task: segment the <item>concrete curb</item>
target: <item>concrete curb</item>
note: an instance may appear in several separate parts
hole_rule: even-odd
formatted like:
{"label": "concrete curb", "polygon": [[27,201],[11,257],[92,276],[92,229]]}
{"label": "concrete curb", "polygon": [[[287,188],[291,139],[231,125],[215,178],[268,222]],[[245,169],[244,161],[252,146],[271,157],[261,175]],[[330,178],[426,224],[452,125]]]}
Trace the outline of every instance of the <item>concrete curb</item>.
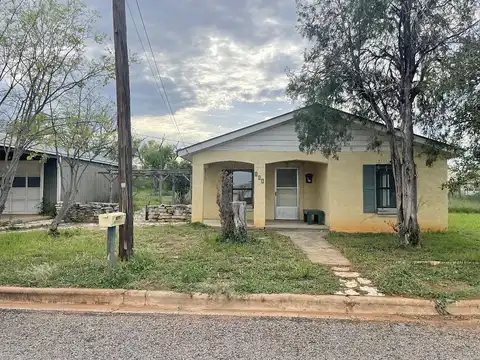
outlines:
{"label": "concrete curb", "polygon": [[102,306],[107,305],[121,311],[122,309],[135,310],[205,313],[251,313],[267,315],[272,314],[289,314],[293,316],[337,315],[348,316],[435,316],[442,315],[465,316],[480,316],[480,300],[466,300],[448,304],[440,312],[435,301],[430,300],[390,297],[351,297],[332,295],[276,294],[252,294],[241,296],[210,295],[197,293],[188,294],[164,291],[90,289],[68,288],[38,288],[0,287],[0,307],[7,304],[9,308],[16,305],[35,304],[77,305],[95,305]]}

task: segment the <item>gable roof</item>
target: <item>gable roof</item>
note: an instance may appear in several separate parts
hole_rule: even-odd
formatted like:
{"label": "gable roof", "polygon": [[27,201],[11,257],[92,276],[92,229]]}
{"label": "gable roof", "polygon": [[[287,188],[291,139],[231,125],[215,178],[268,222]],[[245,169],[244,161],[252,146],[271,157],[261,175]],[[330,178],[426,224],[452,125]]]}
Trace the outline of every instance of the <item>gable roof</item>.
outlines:
{"label": "gable roof", "polygon": [[[51,156],[57,156],[57,152],[55,148],[50,146],[43,145],[31,146],[24,151],[34,153],[50,155]],[[106,157],[102,156],[97,156],[93,159],[89,158],[87,153],[86,156],[79,159],[80,160],[93,163],[118,167],[118,163]],[[59,148],[58,151],[58,156],[65,157],[69,157],[66,150]],[[4,133],[0,133],[0,140],[3,140],[8,136]],[[4,148],[3,145],[0,141],[0,147]],[[14,146],[10,146],[10,148],[14,148]]]}
{"label": "gable roof", "polygon": [[[181,149],[177,151],[177,155],[187,160],[191,160],[191,155],[206,150],[224,143],[250,135],[288,122],[294,119],[295,112],[305,109],[304,108],[296,110],[274,117],[234,131],[218,136],[209,139]],[[372,120],[361,118],[353,114],[340,110],[332,108],[334,110],[340,113],[357,118],[359,123],[365,122],[366,121],[374,128],[381,131],[386,131],[386,126],[383,124]],[[429,142],[437,143],[446,146],[448,145],[420,135],[415,135],[415,141],[422,144]]]}
{"label": "gable roof", "polygon": [[[97,155],[92,159],[87,156],[78,158],[80,160],[97,164],[113,166],[114,167],[118,167],[118,163],[106,157]],[[53,148],[46,147],[42,148],[36,147],[27,149],[27,151],[42,153],[53,156],[57,156],[57,151]],[[69,157],[65,149],[58,149],[58,155],[62,157]]]}

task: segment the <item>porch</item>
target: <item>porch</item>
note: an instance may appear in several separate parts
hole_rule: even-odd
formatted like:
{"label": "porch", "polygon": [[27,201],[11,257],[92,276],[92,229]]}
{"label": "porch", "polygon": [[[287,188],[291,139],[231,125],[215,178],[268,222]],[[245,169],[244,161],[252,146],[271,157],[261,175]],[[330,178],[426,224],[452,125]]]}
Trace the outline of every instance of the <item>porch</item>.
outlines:
{"label": "porch", "polygon": [[[276,229],[310,229],[323,230],[327,229],[329,221],[328,206],[328,185],[327,181],[328,167],[326,163],[317,161],[310,161],[294,159],[259,164],[253,162],[237,161],[221,161],[204,164],[194,164],[193,168],[192,191],[192,221],[199,222],[214,226],[219,226],[218,206],[216,202],[221,183],[222,171],[227,170],[233,174],[233,188],[232,199],[238,201],[245,201],[247,205],[247,218],[250,227]],[[309,225],[303,222],[303,215],[304,209],[317,209],[325,212],[325,223],[321,225]]]}
{"label": "porch", "polygon": [[[328,231],[328,226],[315,224],[309,225],[305,222],[301,221],[289,220],[267,220],[265,224],[265,228],[271,230],[303,230]],[[220,228],[220,220],[204,220],[203,223],[204,224],[211,227]],[[253,220],[249,220],[247,223],[248,228],[255,228]]]}

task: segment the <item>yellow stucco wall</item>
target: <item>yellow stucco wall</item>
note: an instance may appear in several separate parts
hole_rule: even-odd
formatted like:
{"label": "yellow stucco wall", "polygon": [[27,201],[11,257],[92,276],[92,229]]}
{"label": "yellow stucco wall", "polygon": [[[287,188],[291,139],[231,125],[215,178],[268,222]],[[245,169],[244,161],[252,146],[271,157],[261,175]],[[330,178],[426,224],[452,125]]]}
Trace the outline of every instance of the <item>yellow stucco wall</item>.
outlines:
{"label": "yellow stucco wall", "polygon": [[[205,151],[193,155],[192,164],[193,168],[192,189],[192,222],[201,221],[205,219],[218,219],[218,208],[216,204],[216,195],[222,169],[228,168],[235,169],[254,169],[264,180],[263,185],[257,176],[254,180],[254,205],[264,204],[264,210],[256,206],[257,217],[263,217],[262,221],[256,224],[265,224],[265,220],[274,220],[275,168],[269,163],[279,163],[275,166],[292,167],[303,166],[303,161],[311,161],[325,163],[329,161],[321,154],[307,154],[299,152],[235,152]],[[303,191],[304,172],[299,171],[301,191]],[[248,219],[254,220],[254,211],[249,210],[246,215]],[[303,197],[300,198],[299,217],[303,204]]]}
{"label": "yellow stucco wall", "polygon": [[[363,213],[363,188],[362,169],[364,164],[388,164],[390,159],[388,153],[366,152],[340,152],[338,160],[332,159],[328,160],[319,154],[308,155],[300,152],[232,152],[204,151],[193,156],[192,202],[192,221],[200,221],[204,219],[218,219],[218,208],[216,204],[217,187],[222,169],[228,168],[241,169],[253,169],[261,176],[254,179],[254,199],[255,211],[248,211],[248,218],[255,220],[256,226],[263,227],[266,220],[273,220],[275,216],[275,168],[280,167],[295,167],[299,169],[299,220],[303,217],[301,211],[305,208],[316,208],[326,211],[326,223],[332,231],[355,232],[375,232],[392,231],[391,223],[395,223],[395,216],[385,216]],[[419,220],[422,230],[445,230],[448,225],[448,203],[447,192],[440,187],[447,179],[447,160],[439,160],[430,168],[426,167],[424,159],[417,159],[418,177]],[[305,184],[305,175],[308,171],[314,174],[312,184]]]}
{"label": "yellow stucco wall", "polygon": [[[270,164],[266,164],[265,169],[265,220],[275,220],[275,173],[277,168],[286,168],[284,167],[298,168],[299,172],[299,208],[298,219],[302,219],[302,209],[307,208],[319,208],[320,205],[325,206],[326,202],[321,203],[320,199],[324,200],[327,196],[321,196],[320,189],[320,179],[318,172],[327,166],[309,162],[292,161]],[[216,203],[217,190],[220,183],[222,169],[235,169],[242,170],[246,169],[253,170],[255,165],[238,162],[223,162],[205,165],[204,184],[204,193],[203,214],[204,218],[209,220],[218,219],[218,207]],[[314,173],[313,184],[305,184],[305,173]],[[253,212],[250,208],[247,212],[247,218],[253,221]],[[323,188],[326,189],[326,184],[323,184]],[[325,176],[322,181],[327,181]]]}
{"label": "yellow stucco wall", "polygon": [[[352,232],[391,232],[396,219],[396,215],[390,216],[363,213],[363,178],[362,169],[364,164],[387,164],[390,160],[389,153],[363,152],[354,153],[339,153],[339,160],[331,160],[328,166],[329,203],[329,223],[331,231]],[[441,189],[442,185],[447,179],[447,160],[439,160],[429,169],[422,158],[417,158],[418,182],[419,223],[422,229],[435,231],[444,230],[448,227],[448,198],[447,191]]]}
{"label": "yellow stucco wall", "polygon": [[314,175],[314,182],[318,183],[318,193],[317,204],[316,208],[325,211],[325,221],[326,225],[330,225],[330,213],[329,209],[330,205],[330,194],[328,190],[329,189],[328,178],[328,164],[322,164],[316,163],[316,171]]}

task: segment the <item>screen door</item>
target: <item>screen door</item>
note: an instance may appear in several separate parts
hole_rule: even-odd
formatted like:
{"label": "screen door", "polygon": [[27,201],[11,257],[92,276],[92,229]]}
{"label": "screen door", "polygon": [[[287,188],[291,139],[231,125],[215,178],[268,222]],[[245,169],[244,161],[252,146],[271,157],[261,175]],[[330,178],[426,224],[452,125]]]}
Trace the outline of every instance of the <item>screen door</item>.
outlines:
{"label": "screen door", "polygon": [[280,220],[298,220],[299,209],[298,192],[298,169],[294,168],[276,168],[275,209],[275,218]]}

